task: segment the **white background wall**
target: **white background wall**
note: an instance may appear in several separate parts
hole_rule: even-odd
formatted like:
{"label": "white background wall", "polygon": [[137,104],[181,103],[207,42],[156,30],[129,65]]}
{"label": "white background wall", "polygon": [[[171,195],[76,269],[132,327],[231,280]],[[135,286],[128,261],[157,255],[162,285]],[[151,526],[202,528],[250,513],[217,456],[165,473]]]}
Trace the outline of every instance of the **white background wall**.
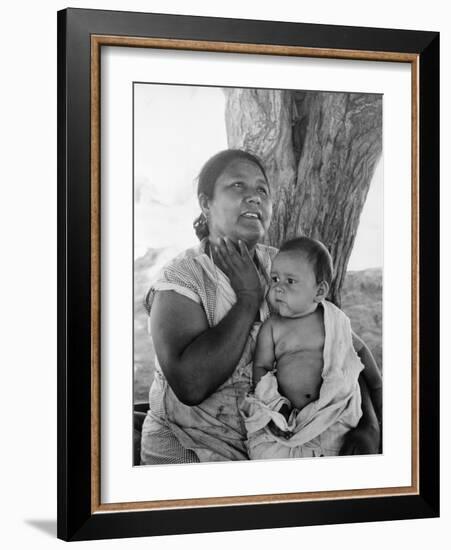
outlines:
{"label": "white background wall", "polygon": [[[0,362],[2,369],[0,396],[2,435],[0,466],[0,538],[2,548],[52,548],[63,543],[55,539],[56,533],[56,11],[68,5],[55,0],[39,3],[28,1],[5,4],[2,9],[0,112],[0,177],[2,196],[0,202],[1,267],[0,272]],[[288,0],[249,2],[230,0],[226,3],[191,0],[117,1],[73,1],[69,5],[77,7],[263,19],[301,22],[432,30],[441,32],[442,138],[442,281],[449,281],[451,223],[447,209],[450,203],[450,162],[450,71],[451,31],[445,3],[434,0],[403,3],[383,0],[370,4],[359,1],[292,2]],[[292,546],[307,548],[376,549],[398,545],[411,549],[423,549],[433,546],[443,547],[439,540],[450,535],[451,508],[450,497],[450,402],[446,390],[450,386],[449,355],[442,346],[442,515],[441,519],[197,535],[83,543],[85,547],[101,546],[170,549],[180,547],[202,549],[252,546],[261,549]],[[449,285],[443,283],[441,293],[442,309],[451,306]],[[449,316],[442,315],[442,339],[449,338],[450,328]]]}

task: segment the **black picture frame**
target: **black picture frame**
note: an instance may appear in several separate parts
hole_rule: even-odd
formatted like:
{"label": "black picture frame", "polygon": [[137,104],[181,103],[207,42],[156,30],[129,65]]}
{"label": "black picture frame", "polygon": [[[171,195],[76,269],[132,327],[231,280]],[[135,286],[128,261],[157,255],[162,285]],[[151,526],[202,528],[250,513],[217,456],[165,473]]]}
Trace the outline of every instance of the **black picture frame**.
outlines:
{"label": "black picture frame", "polygon": [[[58,537],[65,540],[79,540],[286,527],[292,526],[437,517],[439,513],[439,56],[439,33],[431,32],[306,24],[77,9],[58,11]],[[415,56],[418,75],[416,92],[418,102],[417,141],[412,163],[418,163],[418,282],[416,302],[418,317],[419,384],[417,388],[418,416],[418,494],[256,504],[244,504],[130,511],[126,509],[106,513],[96,510],[96,497],[93,493],[93,447],[97,443],[92,434],[92,409],[93,383],[92,366],[95,323],[93,325],[93,256],[99,253],[92,246],[92,182],[94,177],[92,163],[92,39],[93,35],[278,46],[329,50],[331,58],[369,52],[378,60],[391,52]]]}

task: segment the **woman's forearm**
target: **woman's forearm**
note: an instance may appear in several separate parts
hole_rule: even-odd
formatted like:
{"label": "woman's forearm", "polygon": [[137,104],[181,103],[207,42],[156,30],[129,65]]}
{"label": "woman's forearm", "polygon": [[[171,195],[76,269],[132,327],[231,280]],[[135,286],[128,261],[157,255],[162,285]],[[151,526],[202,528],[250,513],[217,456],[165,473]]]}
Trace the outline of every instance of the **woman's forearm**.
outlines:
{"label": "woman's forearm", "polygon": [[382,378],[374,358],[367,346],[363,345],[358,354],[365,368],[362,373],[365,380],[378,421],[380,424],[382,421]]}
{"label": "woman's forearm", "polygon": [[366,382],[363,376],[360,374],[359,383],[361,392],[362,408],[362,416],[358,425],[358,427],[368,432],[371,437],[377,439],[377,445],[379,446],[380,442],[381,432],[379,423],[373,406]]}

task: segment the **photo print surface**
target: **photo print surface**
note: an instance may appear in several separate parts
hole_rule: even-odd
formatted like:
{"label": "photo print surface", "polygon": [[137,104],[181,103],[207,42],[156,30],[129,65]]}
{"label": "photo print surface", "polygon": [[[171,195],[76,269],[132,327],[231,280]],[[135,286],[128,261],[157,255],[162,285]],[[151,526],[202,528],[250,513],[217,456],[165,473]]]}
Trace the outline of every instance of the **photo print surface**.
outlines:
{"label": "photo print surface", "polygon": [[134,312],[134,465],[141,465],[291,458],[312,458],[343,454],[375,454],[381,452],[380,440],[363,446],[357,436],[362,418],[382,424],[382,305],[383,227],[382,94],[172,85],[133,83]]}

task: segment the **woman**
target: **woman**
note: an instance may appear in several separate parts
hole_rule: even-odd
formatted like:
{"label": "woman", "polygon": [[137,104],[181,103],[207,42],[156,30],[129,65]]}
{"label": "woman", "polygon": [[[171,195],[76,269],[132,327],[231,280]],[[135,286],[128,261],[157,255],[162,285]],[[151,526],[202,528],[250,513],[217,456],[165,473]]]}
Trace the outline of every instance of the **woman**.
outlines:
{"label": "woman", "polygon": [[[252,358],[258,329],[269,313],[264,297],[268,285],[271,260],[277,249],[259,244],[268,229],[272,212],[271,194],[264,168],[255,156],[240,150],[226,150],[217,154],[208,161],[199,175],[198,198],[202,213],[195,223],[196,233],[201,240],[200,245],[188,250],[167,265],[149,292],[147,302],[150,313],[151,331],[157,360],[155,376],[150,393],[150,409],[144,422],[142,434],[141,459],[142,464],[154,464],[247,459],[244,423],[238,409],[251,384]],[[377,422],[364,386],[362,396],[364,414],[359,426],[351,433],[342,451],[345,455],[357,452],[377,452],[379,437]]]}

